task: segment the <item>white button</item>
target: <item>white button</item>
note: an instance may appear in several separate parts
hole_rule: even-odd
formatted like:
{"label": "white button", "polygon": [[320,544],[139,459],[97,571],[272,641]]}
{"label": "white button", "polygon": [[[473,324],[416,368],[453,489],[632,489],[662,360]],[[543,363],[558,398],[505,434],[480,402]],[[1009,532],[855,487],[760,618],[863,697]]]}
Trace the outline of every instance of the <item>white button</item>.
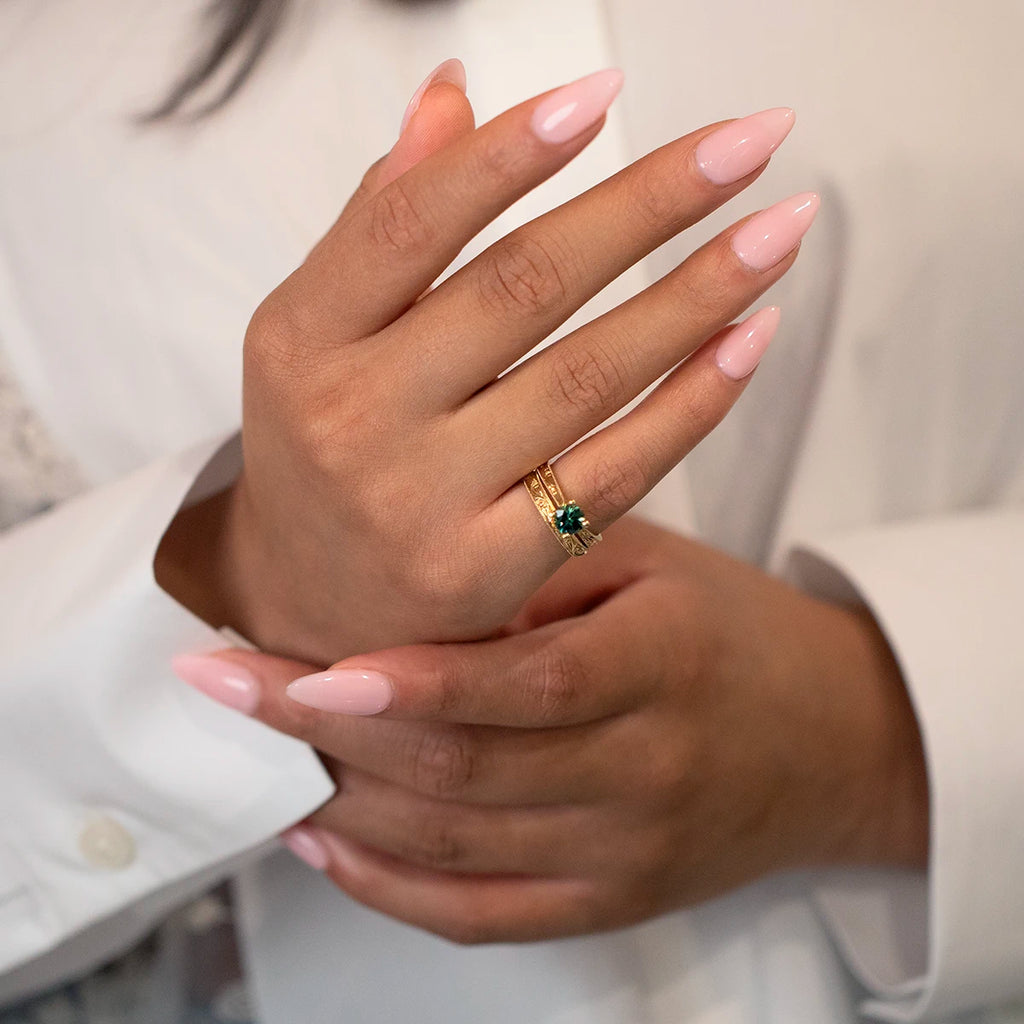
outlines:
{"label": "white button", "polygon": [[96,816],[87,823],[79,835],[79,848],[86,861],[94,867],[109,869],[122,869],[131,865],[136,857],[136,846],[133,836],[120,824],[108,816]]}

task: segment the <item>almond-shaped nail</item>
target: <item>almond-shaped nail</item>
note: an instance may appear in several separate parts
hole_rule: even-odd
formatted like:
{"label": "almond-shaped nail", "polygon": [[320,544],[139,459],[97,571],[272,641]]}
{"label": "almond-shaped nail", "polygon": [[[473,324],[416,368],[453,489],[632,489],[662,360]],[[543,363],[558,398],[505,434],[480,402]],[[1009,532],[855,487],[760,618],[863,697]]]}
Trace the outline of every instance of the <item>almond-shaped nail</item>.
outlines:
{"label": "almond-shaped nail", "polygon": [[786,199],[757,214],[734,233],[731,243],[734,252],[741,262],[755,272],[763,272],[774,266],[797,245],[811,225],[819,208],[819,195],[813,192],[805,192]]}
{"label": "almond-shaped nail", "polygon": [[558,89],[539,103],[531,116],[531,129],[543,141],[554,144],[563,143],[575,137],[598,121],[607,110],[622,88],[625,76],[620,69],[609,69],[596,72]]}
{"label": "almond-shaped nail", "polygon": [[302,826],[295,826],[280,835],[280,841],[296,856],[316,870],[321,871],[325,870],[328,865],[330,858],[328,850],[321,840],[309,828]]}
{"label": "almond-shaped nail", "polygon": [[466,92],[467,82],[465,67],[459,59],[449,59],[440,64],[437,68],[428,75],[415,92],[406,109],[401,123],[400,134],[404,132],[409,122],[418,109],[425,93],[432,86],[441,82],[447,82],[454,85],[462,91]]}
{"label": "almond-shaped nail", "polygon": [[795,113],[791,108],[781,107],[766,110],[731,122],[704,138],[697,147],[695,156],[699,169],[710,182],[717,185],[728,185],[747,175],[764,163],[788,135],[795,122]]}
{"label": "almond-shaped nail", "polygon": [[775,334],[780,321],[781,310],[774,305],[760,310],[731,330],[718,344],[715,355],[716,361],[723,374],[734,380],[741,380],[753,372]]}
{"label": "almond-shaped nail", "polygon": [[237,664],[222,658],[205,655],[179,655],[172,658],[171,666],[176,675],[185,682],[221,704],[247,715],[253,715],[259,703],[259,683],[251,672]]}
{"label": "almond-shaped nail", "polygon": [[302,677],[289,684],[286,688],[287,696],[297,702],[316,709],[329,712],[365,716],[377,714],[387,709],[393,700],[394,688],[391,679],[380,672],[357,669],[335,669]]}

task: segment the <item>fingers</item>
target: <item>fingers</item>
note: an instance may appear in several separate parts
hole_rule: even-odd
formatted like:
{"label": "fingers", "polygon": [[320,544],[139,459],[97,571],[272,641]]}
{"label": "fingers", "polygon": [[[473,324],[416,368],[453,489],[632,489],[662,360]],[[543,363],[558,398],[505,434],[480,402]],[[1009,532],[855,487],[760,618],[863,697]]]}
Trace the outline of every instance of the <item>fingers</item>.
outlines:
{"label": "fingers", "polygon": [[712,178],[700,155],[723,134],[733,138],[751,118],[699,130],[650,154],[584,194],[506,236],[436,289],[430,301],[411,311],[409,324],[414,336],[433,336],[444,327],[446,337],[464,357],[444,375],[428,361],[424,364],[425,377],[450,379],[452,391],[444,397],[453,403],[473,395],[546,336],[617,276],[677,233],[696,222],[750,184],[793,124],[792,110],[765,113],[775,115],[771,132],[761,138],[754,158]]}
{"label": "fingers", "polygon": [[570,866],[560,837],[579,836],[586,826],[591,808],[574,806],[480,806],[433,799],[343,766],[337,795],[310,817],[307,823],[420,867],[449,872],[497,874],[519,872],[528,864],[531,875],[544,876],[563,874],[570,868],[581,871],[604,853],[593,843],[582,860],[578,854]]}
{"label": "fingers", "polygon": [[628,687],[622,681],[632,677],[614,638],[627,629],[640,638],[650,632],[632,604],[611,600],[586,617],[552,624],[527,633],[473,643],[413,646],[353,658],[289,686],[289,697],[325,711],[376,714],[386,711],[388,718],[534,729],[554,728],[590,722],[629,711],[646,698],[648,690],[635,678]]}
{"label": "fingers", "polygon": [[[497,215],[576,156],[599,131],[605,110],[616,94],[622,78],[619,72],[600,72],[567,87],[523,103],[430,156],[353,209],[346,211],[287,284],[286,294],[294,319],[306,324],[310,343],[331,345],[344,338],[363,337],[384,327],[405,309],[438,277],[466,243]],[[563,132],[545,127],[543,115],[552,105],[573,111],[562,123]],[[443,83],[435,89],[455,89]]]}
{"label": "fingers", "polygon": [[[599,532],[627,512],[675,466],[723,419],[746,387],[755,364],[774,335],[780,318],[778,307],[767,307],[737,326],[718,335],[668,376],[635,410],[583,441],[554,464],[564,492],[584,509],[593,529]],[[731,374],[742,373],[738,381]]]}
{"label": "fingers", "polygon": [[583,880],[457,875],[426,870],[370,850],[319,829],[309,829],[309,834],[325,849],[326,871],[332,881],[357,901],[394,918],[463,944],[505,941],[534,941],[563,935],[581,933],[593,928],[596,920],[595,884]]}
{"label": "fingers", "polygon": [[[788,199],[718,236],[648,289],[515,368],[460,411],[470,437],[488,438],[496,493],[501,493],[536,465],[557,455],[627,404],[749,305],[788,270],[794,261],[791,255],[813,221],[819,203],[813,192]],[[771,234],[776,246],[771,263],[750,261],[745,240]],[[736,388],[720,388],[717,392],[722,399],[737,397]],[[502,432],[494,429],[498,419],[508,424]]]}
{"label": "fingers", "polygon": [[[609,785],[594,757],[621,741],[618,725],[656,689],[659,641],[645,615],[635,611],[643,602],[611,599],[583,619],[488,643],[405,648],[356,659],[310,678],[308,665],[245,651],[224,651],[215,656],[178,657],[173,664],[180,677],[205,693],[363,772],[439,800],[487,804],[550,804],[601,797]],[[621,639],[624,632],[646,648],[645,670],[637,668]],[[461,724],[475,719],[513,728],[494,728]],[[379,682],[385,682],[385,699],[381,700]]]}

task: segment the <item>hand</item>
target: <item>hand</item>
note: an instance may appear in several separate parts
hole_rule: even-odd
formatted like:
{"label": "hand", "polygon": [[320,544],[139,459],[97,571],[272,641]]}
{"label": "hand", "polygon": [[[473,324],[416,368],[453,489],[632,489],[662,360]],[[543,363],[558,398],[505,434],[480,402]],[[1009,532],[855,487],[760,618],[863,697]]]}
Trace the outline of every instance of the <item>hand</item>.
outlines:
{"label": "hand", "polygon": [[[722,233],[647,291],[499,377],[624,269],[752,183],[792,119],[774,111],[756,132],[714,125],[669,144],[578,198],[512,233],[426,295],[425,291],[469,240],[495,216],[578,154],[598,132],[618,79],[603,73],[511,109],[476,131],[462,91],[444,80],[427,90],[402,139],[443,103],[449,127],[430,137],[429,153],[394,179],[391,159],[373,168],[338,220],[300,268],[270,295],[254,316],[246,336],[242,476],[232,491],[190,514],[171,535],[167,590],[184,594],[195,579],[216,577],[216,594],[182,597],[212,622],[232,625],[263,648],[325,664],[347,653],[398,643],[483,637],[507,621],[565,557],[519,481],[531,469],[567,449],[674,366],[667,380],[631,414],[574,447],[556,464],[561,484],[600,531],[623,514],[722,418],[744,388],[752,348],[762,349],[775,322],[770,314],[740,361],[723,360],[717,333],[790,267],[818,200],[806,196],[774,208],[749,225]],[[214,528],[200,521],[212,511]]]}
{"label": "hand", "polygon": [[509,637],[470,644],[411,647],[361,656],[289,691],[324,707],[366,712],[387,705],[375,718],[315,710],[287,697],[284,686],[305,666],[250,653],[224,652],[220,670],[236,681],[248,679],[257,718],[322,750],[339,793],[287,839],[353,897],[383,912],[459,941],[529,940],[617,927],[714,896],[771,872],[811,865],[924,864],[928,840],[927,781],[916,722],[892,654],[870,616],[820,603],[742,563],[681,537],[628,518],[586,559],[570,563],[527,605]]}

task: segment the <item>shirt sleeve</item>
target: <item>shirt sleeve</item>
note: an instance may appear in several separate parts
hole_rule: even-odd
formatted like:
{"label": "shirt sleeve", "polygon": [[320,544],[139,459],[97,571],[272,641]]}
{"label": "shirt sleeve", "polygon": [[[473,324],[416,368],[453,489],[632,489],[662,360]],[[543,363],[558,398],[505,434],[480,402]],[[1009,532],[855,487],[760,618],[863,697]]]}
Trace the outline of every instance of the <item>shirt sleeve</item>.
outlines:
{"label": "shirt sleeve", "polygon": [[[227,647],[223,637],[168,596],[154,581],[152,562],[162,534],[182,503],[200,500],[230,482],[240,463],[236,438],[209,443],[74,499],[0,536],[0,897],[0,1002],[60,979],[96,952],[132,940],[132,922],[145,922],[174,892],[186,897],[329,798],[334,786],[309,747],[215,704],[175,679],[168,664],[175,653]],[[58,947],[75,952],[73,956],[45,956]]]}
{"label": "shirt sleeve", "polygon": [[928,873],[880,871],[828,875],[815,892],[816,903],[853,972],[872,994],[860,1007],[868,1015],[891,1022],[936,1020],[975,1007],[992,1005],[1024,997],[1024,887],[1019,883],[1024,856],[1024,743],[1020,737],[1024,711],[1024,648],[1019,639],[1024,609],[1024,510],[1003,510],[906,523],[798,545],[788,555],[785,574],[804,590],[831,600],[859,601],[872,610],[898,659],[921,726],[930,784],[931,842]]}

